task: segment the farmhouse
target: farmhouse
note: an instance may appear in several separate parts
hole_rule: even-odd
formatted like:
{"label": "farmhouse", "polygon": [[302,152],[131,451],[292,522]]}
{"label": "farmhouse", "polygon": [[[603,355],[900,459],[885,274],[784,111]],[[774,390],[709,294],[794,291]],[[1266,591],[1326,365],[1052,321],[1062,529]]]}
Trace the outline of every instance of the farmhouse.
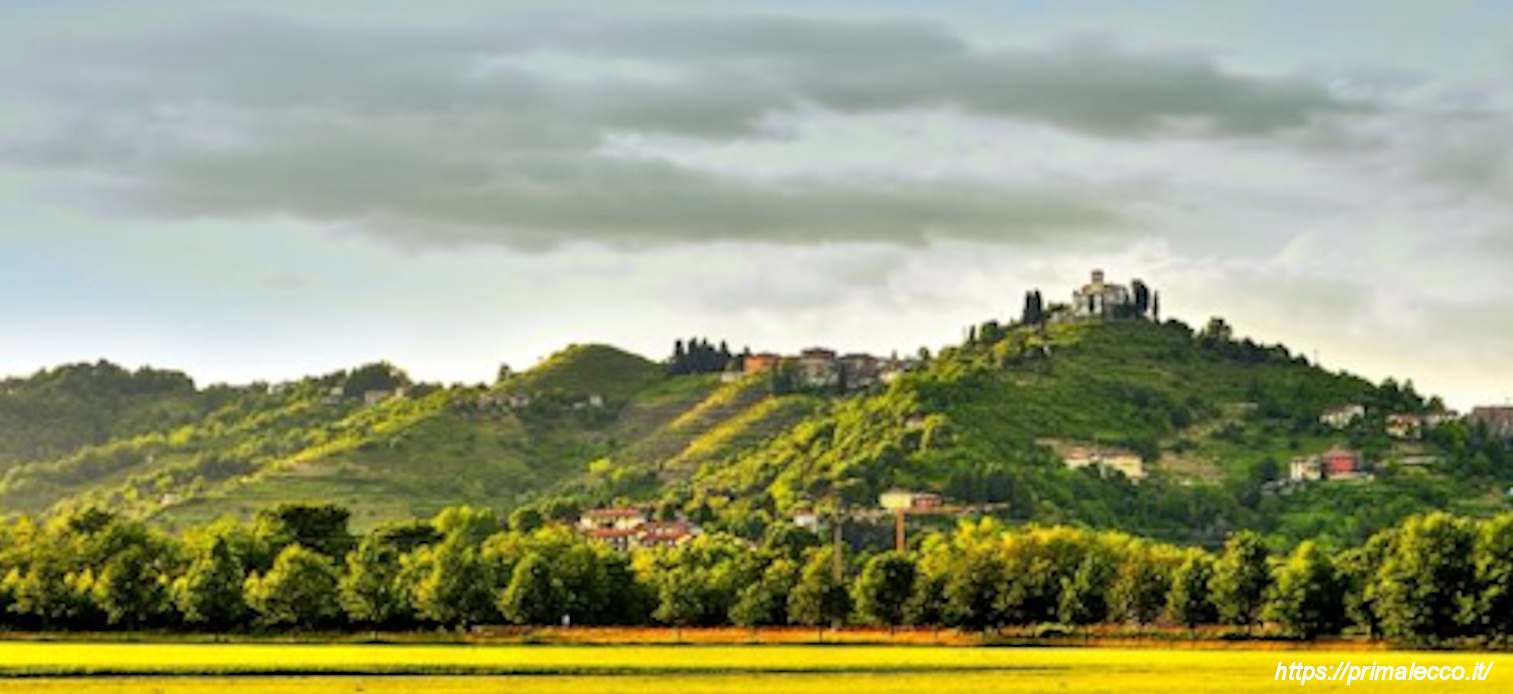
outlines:
{"label": "farmhouse", "polygon": [[1063,457],[1063,464],[1070,469],[1079,469],[1095,466],[1106,470],[1119,472],[1132,481],[1139,481],[1145,479],[1147,473],[1143,459],[1135,452],[1119,449],[1102,449],[1082,447],[1074,447],[1067,450]]}

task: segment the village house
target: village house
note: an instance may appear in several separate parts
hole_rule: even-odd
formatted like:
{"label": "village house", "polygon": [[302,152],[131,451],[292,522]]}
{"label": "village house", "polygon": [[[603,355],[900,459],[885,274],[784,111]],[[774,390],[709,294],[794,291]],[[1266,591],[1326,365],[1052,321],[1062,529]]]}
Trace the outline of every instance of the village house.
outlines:
{"label": "village house", "polygon": [[938,494],[926,492],[917,492],[895,488],[884,492],[879,497],[879,504],[882,508],[892,511],[919,511],[936,509],[942,506],[943,498]]}
{"label": "village house", "polygon": [[686,520],[676,520],[674,521],[651,521],[644,524],[638,529],[635,538],[635,543],[641,548],[672,547],[685,540],[700,535],[701,529],[695,524]]}
{"label": "village house", "polygon": [[1063,460],[1064,465],[1071,469],[1079,469],[1094,466],[1107,470],[1119,472],[1132,481],[1137,482],[1146,478],[1147,473],[1143,459],[1135,452],[1118,449],[1102,449],[1083,447],[1074,447],[1066,451]]}
{"label": "village house", "polygon": [[644,524],[648,519],[647,514],[641,509],[630,507],[606,507],[586,510],[579,516],[579,527],[584,530],[608,529],[623,530],[634,530]]}
{"label": "village house", "polygon": [[1365,418],[1366,410],[1362,404],[1351,403],[1322,413],[1319,419],[1321,423],[1336,429],[1344,429],[1356,421]]}
{"label": "village house", "polygon": [[880,371],[880,363],[877,358],[867,354],[855,353],[841,357],[839,365],[846,387],[852,389],[866,388],[878,382]]}
{"label": "village house", "polygon": [[1072,306],[1075,316],[1085,318],[1102,318],[1113,317],[1119,309],[1133,304],[1130,290],[1123,285],[1107,283],[1103,270],[1092,270],[1090,283],[1073,292]]}
{"label": "village house", "polygon": [[1356,451],[1340,448],[1334,448],[1315,456],[1305,456],[1294,458],[1289,465],[1289,480],[1295,482],[1369,480],[1374,476],[1365,470],[1362,455]]}
{"label": "village house", "polygon": [[1471,423],[1483,425],[1491,435],[1501,438],[1513,438],[1513,406],[1479,406],[1474,408],[1467,418]]}
{"label": "village house", "polygon": [[1314,455],[1293,458],[1289,466],[1289,479],[1294,482],[1304,482],[1319,481],[1323,479],[1323,469],[1320,459]]}
{"label": "village house", "polygon": [[747,376],[756,375],[772,371],[777,367],[781,360],[779,355],[772,353],[762,353],[745,356],[743,360],[743,373]]}
{"label": "village house", "polygon": [[607,507],[586,510],[580,516],[578,525],[581,532],[588,536],[604,542],[616,550],[621,552],[644,548],[673,546],[682,541],[703,533],[699,526],[687,520],[659,521],[650,519],[647,513],[639,508],[627,507]]}
{"label": "village house", "polygon": [[1430,431],[1445,423],[1454,420],[1456,416],[1455,412],[1441,411],[1422,414],[1410,414],[1400,413],[1389,415],[1386,420],[1385,431],[1389,436],[1400,439],[1421,439],[1426,431]]}
{"label": "village house", "polygon": [[1336,448],[1326,452],[1318,457],[1324,464],[1324,476],[1332,481],[1347,481],[1347,479],[1371,479],[1371,473],[1366,472],[1363,468],[1359,452]]}
{"label": "village house", "polygon": [[837,386],[840,381],[840,370],[837,355],[833,350],[821,348],[810,348],[802,351],[798,359],[798,375],[800,383],[805,387],[812,388],[825,388]]}

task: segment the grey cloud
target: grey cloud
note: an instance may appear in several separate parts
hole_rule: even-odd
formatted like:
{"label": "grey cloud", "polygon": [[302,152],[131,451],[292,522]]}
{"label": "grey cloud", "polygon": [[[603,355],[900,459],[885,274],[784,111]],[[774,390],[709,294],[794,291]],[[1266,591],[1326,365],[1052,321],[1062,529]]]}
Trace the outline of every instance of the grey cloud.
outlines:
{"label": "grey cloud", "polygon": [[[763,116],[800,105],[849,112],[893,111],[951,105],[985,116],[1034,121],[1104,137],[1147,138],[1178,134],[1259,138],[1305,127],[1320,117],[1365,109],[1304,80],[1233,75],[1200,56],[1132,52],[1105,43],[1068,43],[1041,49],[978,50],[936,24],[785,19],[554,20],[538,18],[419,28],[377,25],[354,27],[237,17],[176,27],[35,55],[35,70],[4,72],[12,96],[45,114],[48,125],[0,137],[0,161],[30,168],[72,199],[90,196],[143,215],[252,217],[284,215],[351,225],[410,242],[497,243],[537,248],[580,239],[630,246],[701,240],[926,242],[941,237],[1024,243],[1120,232],[1138,221],[1124,209],[1129,190],[1071,182],[996,186],[962,181],[755,182],[730,179],[660,163],[606,158],[597,149],[609,132],[655,132],[710,139],[760,136]],[[478,61],[544,50],[607,60],[635,60],[668,65],[676,77],[659,81],[606,79],[576,82],[502,64],[478,75]]]}

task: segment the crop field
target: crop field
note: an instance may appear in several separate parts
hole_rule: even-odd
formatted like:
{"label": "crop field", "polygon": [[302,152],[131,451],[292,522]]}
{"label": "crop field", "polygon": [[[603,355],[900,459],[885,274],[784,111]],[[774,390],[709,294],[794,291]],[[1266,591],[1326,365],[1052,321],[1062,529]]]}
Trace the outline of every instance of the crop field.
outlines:
{"label": "crop field", "polygon": [[[1273,680],[1278,661],[1330,666],[1346,660],[1356,663],[1462,665],[1469,673],[1476,662],[1497,660],[1497,655],[1446,652],[1194,650],[1087,648],[973,648],[888,646],[557,646],[170,644],[0,642],[0,692],[167,694],[177,692],[257,693],[520,692],[624,693],[769,692],[796,694],[847,692],[951,694],[957,692],[1148,692],[1209,691],[1243,694],[1299,686]],[[1415,690],[1427,685],[1439,690],[1505,691],[1500,670],[1481,682],[1357,682],[1352,687],[1386,692]],[[1306,691],[1347,690],[1343,682],[1308,682]]]}

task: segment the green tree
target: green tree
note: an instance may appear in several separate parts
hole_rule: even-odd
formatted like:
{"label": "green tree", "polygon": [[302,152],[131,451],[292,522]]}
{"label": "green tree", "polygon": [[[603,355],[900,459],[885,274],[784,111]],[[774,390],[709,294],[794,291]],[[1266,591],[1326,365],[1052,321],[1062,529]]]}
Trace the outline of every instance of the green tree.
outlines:
{"label": "green tree", "polygon": [[1285,563],[1279,567],[1271,601],[1266,609],[1269,618],[1281,624],[1293,635],[1305,639],[1312,639],[1322,635],[1337,634],[1341,629],[1345,619],[1344,588],[1332,561],[1313,541],[1305,541],[1299,545]]}
{"label": "green tree", "polygon": [[1181,563],[1173,573],[1167,607],[1168,615],[1172,622],[1184,625],[1191,629],[1200,624],[1213,623],[1217,615],[1211,596],[1211,584],[1214,573],[1213,558],[1200,550],[1189,550]]}
{"label": "green tree", "polygon": [[1374,637],[1381,633],[1379,598],[1381,582],[1379,578],[1382,565],[1393,550],[1396,536],[1396,529],[1389,529],[1371,536],[1363,545],[1343,551],[1334,562],[1342,585],[1345,614],[1350,621],[1366,631],[1368,636]]}
{"label": "green tree", "polygon": [[522,507],[509,514],[509,525],[512,530],[519,533],[529,533],[541,528],[545,523],[545,519],[539,510],[533,507]]}
{"label": "green tree", "polygon": [[340,560],[354,547],[355,540],[347,529],[351,513],[341,506],[330,504],[286,503],[258,512],[255,534],[265,542],[270,553],[276,554],[289,545],[296,544],[325,555],[331,559]]}
{"label": "green tree", "polygon": [[242,561],[233,551],[226,538],[216,536],[211,539],[209,545],[194,556],[184,574],[175,579],[172,591],[174,603],[188,624],[216,631],[228,631],[242,626],[248,612],[243,591],[245,576]]}
{"label": "green tree", "polygon": [[255,574],[247,579],[244,588],[248,604],[265,624],[298,628],[316,628],[332,624],[341,614],[338,590],[338,574],[332,561],[328,556],[295,543],[283,549],[276,558],[271,569],[265,574]]}
{"label": "green tree", "polygon": [[513,623],[525,625],[553,625],[563,614],[557,588],[554,584],[551,567],[538,555],[533,553],[528,555],[515,566],[510,582],[500,597],[499,608],[503,615]]}
{"label": "green tree", "polygon": [[450,536],[438,545],[424,547],[417,551],[413,601],[420,617],[448,626],[465,626],[492,622],[497,619],[496,595],[499,588],[499,578],[481,556],[480,548],[467,541],[468,532]]}
{"label": "green tree", "polygon": [[750,627],[788,624],[787,600],[798,580],[801,567],[796,561],[786,556],[780,556],[770,561],[762,571],[758,580],[741,589],[730,612],[730,621],[737,626]]}
{"label": "green tree", "polygon": [[850,602],[844,582],[837,579],[834,573],[833,551],[828,547],[811,552],[801,571],[798,581],[789,597],[788,612],[790,623],[810,626],[821,626],[828,623],[838,624],[844,620],[850,610]]}
{"label": "green tree", "polygon": [[1116,580],[1119,566],[1109,552],[1096,549],[1087,553],[1074,575],[1064,581],[1058,608],[1058,616],[1063,623],[1084,625],[1104,622],[1109,616],[1108,594],[1111,586]]}
{"label": "green tree", "polygon": [[1377,608],[1383,631],[1396,638],[1433,642],[1452,638],[1461,634],[1477,598],[1472,550],[1475,543],[1474,528],[1464,520],[1442,512],[1410,518],[1401,527],[1392,553],[1387,557],[1380,570]]}
{"label": "green tree", "polygon": [[1166,564],[1156,557],[1151,549],[1144,547],[1135,547],[1130,550],[1119,564],[1108,593],[1110,617],[1118,621],[1149,625],[1158,619],[1166,604],[1171,585],[1171,574]]}
{"label": "green tree", "polygon": [[896,627],[904,622],[907,603],[914,592],[917,574],[915,563],[906,555],[896,552],[887,552],[871,557],[864,566],[853,587],[855,606],[862,619],[872,624]]}
{"label": "green tree", "polygon": [[106,561],[92,585],[93,600],[105,614],[111,625],[130,630],[138,629],[160,623],[169,612],[171,604],[168,565],[170,554],[167,547],[155,543],[129,546]]}
{"label": "green tree", "polygon": [[1477,625],[1486,635],[1500,639],[1505,646],[1513,635],[1513,513],[1505,513],[1481,522],[1474,551],[1474,563],[1477,585],[1480,591],[1477,607]]}
{"label": "green tree", "polygon": [[402,578],[402,552],[384,537],[375,533],[368,536],[346,558],[346,571],[339,583],[340,602],[348,617],[354,623],[375,626],[398,626],[414,618],[408,588]]}
{"label": "green tree", "polygon": [[1244,626],[1247,630],[1259,620],[1271,579],[1268,554],[1258,535],[1251,531],[1241,531],[1230,538],[1214,568],[1212,594],[1219,618],[1223,623]]}

